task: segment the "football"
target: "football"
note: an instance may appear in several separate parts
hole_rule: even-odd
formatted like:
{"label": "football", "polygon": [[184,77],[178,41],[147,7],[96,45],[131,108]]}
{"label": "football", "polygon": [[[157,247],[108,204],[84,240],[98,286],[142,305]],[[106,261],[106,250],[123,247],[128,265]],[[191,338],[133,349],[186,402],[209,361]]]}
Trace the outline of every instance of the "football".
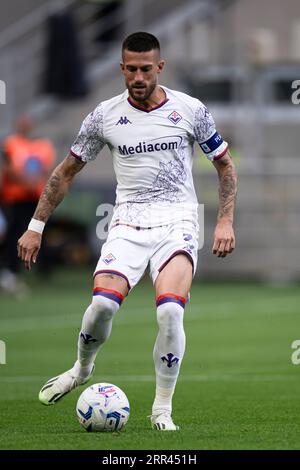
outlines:
{"label": "football", "polygon": [[118,431],[122,429],[129,419],[130,411],[130,407],[128,399],[125,393],[118,387],[112,384],[106,383],[96,383],[85,389],[79,398],[76,407],[76,411],[79,422],[88,432],[101,432]]}

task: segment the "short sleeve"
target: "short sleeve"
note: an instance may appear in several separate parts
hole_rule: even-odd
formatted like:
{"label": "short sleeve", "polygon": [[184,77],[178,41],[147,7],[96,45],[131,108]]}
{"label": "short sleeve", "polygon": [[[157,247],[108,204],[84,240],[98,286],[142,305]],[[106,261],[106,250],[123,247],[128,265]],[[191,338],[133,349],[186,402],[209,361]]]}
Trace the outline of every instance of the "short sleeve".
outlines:
{"label": "short sleeve", "polygon": [[97,156],[104,146],[105,146],[106,142],[103,135],[103,108],[101,104],[94,109],[84,120],[82,124],[79,132],[71,148],[71,154],[75,157],[79,159],[84,162],[88,162],[96,159]]}
{"label": "short sleeve", "polygon": [[206,156],[210,161],[216,160],[220,158],[225,154],[228,149],[228,144],[224,141],[222,137],[216,130],[214,119],[208,109],[199,101],[199,105],[196,110],[194,120],[194,131],[195,139],[198,143]]}

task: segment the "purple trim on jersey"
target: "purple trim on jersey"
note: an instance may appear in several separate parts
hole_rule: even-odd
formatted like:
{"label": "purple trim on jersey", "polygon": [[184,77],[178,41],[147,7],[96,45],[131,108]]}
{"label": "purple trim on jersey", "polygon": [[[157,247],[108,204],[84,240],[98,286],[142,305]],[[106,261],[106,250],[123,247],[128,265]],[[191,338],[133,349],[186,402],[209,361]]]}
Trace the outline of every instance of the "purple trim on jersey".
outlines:
{"label": "purple trim on jersey", "polygon": [[187,251],[183,250],[177,250],[158,268],[158,271],[161,272],[171,260],[172,259],[177,255],[179,254],[183,254],[187,256],[187,257],[191,262],[193,269],[194,272],[194,262],[192,257]]}
{"label": "purple trim on jersey", "polygon": [[132,101],[131,100],[129,96],[127,99],[127,100],[130,105],[139,110],[148,113],[157,109],[161,107],[169,101],[169,98],[165,98],[161,103],[154,107],[148,110],[144,108],[140,107],[137,105]]}
{"label": "purple trim on jersey", "polygon": [[173,294],[168,294],[170,293],[159,296],[156,300],[156,305],[157,307],[163,304],[170,302],[176,303],[179,304],[184,310],[186,301],[183,297]]}
{"label": "purple trim on jersey", "polygon": [[105,269],[103,270],[99,270],[95,272],[94,277],[95,279],[96,275],[103,273],[108,273],[117,275],[125,279],[127,283],[128,288],[130,291],[131,287],[128,278],[122,273],[118,271],[114,270]]}
{"label": "purple trim on jersey", "polygon": [[70,149],[70,154],[79,161],[83,163],[82,158],[76,154],[71,150]]}
{"label": "purple trim on jersey", "polygon": [[229,148],[228,144],[227,146],[223,152],[219,155],[215,156],[213,159],[213,161],[217,161],[218,160],[225,155],[228,150],[228,146]]}

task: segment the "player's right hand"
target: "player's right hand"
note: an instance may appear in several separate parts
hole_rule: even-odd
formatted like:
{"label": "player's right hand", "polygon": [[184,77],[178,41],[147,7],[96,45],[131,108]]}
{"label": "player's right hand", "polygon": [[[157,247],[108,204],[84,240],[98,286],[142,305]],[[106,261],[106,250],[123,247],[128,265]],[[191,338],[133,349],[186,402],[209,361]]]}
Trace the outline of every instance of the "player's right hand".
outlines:
{"label": "player's right hand", "polygon": [[18,241],[17,248],[18,252],[18,256],[24,262],[26,269],[31,270],[31,262],[36,263],[36,261],[41,244],[42,236],[40,233],[31,230],[27,230],[20,238]]}

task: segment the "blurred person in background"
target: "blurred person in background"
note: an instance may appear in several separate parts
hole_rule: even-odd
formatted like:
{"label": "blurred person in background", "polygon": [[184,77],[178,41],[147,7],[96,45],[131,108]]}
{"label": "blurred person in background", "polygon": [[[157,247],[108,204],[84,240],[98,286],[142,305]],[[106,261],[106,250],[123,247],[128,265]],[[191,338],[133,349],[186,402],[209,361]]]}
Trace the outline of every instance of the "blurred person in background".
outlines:
{"label": "blurred person in background", "polygon": [[15,125],[15,133],[6,137],[1,146],[2,150],[1,181],[0,188],[2,208],[7,224],[3,245],[4,263],[1,267],[0,276],[0,288],[8,292],[18,294],[27,290],[25,284],[18,277],[21,265],[17,255],[16,242],[27,226],[55,162],[55,148],[48,139],[31,137],[34,126],[32,119],[27,114],[22,114],[17,119]]}
{"label": "blurred person in background", "polygon": [[39,399],[45,405],[54,405],[78,386],[87,382],[93,374],[95,360],[98,352],[111,333],[113,319],[124,299],[148,269],[155,289],[158,325],[159,329],[153,352],[156,376],[156,392],[152,408],[151,423],[153,428],[159,431],[175,431],[179,428],[172,420],[172,400],[185,350],[184,311],[197,263],[198,231],[197,199],[193,183],[192,170],[194,143],[198,143],[217,171],[219,179],[219,208],[214,236],[212,252],[220,258],[227,256],[235,247],[233,219],[237,182],[235,168],[228,150],[228,145],[217,131],[213,118],[208,109],[197,99],[159,84],[158,77],[163,70],[165,63],[160,54],[160,46],[156,37],[149,33],[139,32],[131,35],[123,41],[121,68],[127,89],[121,94],[99,104],[85,119],[67,157],[53,172],[42,194],[27,230],[18,242],[18,252],[28,270],[36,262],[45,224],[57,205],[62,201],[76,174],[97,157],[107,143],[111,151],[117,180],[117,198],[107,240],[102,247],[100,258],[95,270],[93,298],[84,315],[78,342],[78,356],[73,368],[49,380],[41,389]]}

